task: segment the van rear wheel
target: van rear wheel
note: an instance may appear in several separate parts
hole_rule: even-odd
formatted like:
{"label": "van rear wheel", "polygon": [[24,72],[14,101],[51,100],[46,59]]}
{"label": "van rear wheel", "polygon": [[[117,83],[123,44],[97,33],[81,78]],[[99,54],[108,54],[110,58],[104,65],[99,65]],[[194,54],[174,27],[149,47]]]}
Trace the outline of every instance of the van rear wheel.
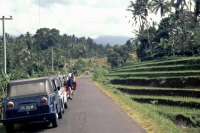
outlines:
{"label": "van rear wheel", "polygon": [[56,112],[56,118],[53,119],[52,122],[53,127],[58,127],[58,114]]}
{"label": "van rear wheel", "polygon": [[68,103],[66,101],[64,105],[65,109],[69,108],[68,107]]}
{"label": "van rear wheel", "polygon": [[60,108],[60,112],[58,114],[58,118],[61,119],[62,119],[62,108]]}

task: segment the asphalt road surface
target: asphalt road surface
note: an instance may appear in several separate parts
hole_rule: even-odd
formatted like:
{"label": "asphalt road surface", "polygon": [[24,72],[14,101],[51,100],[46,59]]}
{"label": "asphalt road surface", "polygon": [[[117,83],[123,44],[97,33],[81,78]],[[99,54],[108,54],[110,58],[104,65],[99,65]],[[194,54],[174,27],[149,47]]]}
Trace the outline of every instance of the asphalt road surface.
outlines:
{"label": "asphalt road surface", "polygon": [[22,133],[29,132],[36,133],[40,132],[49,133],[145,133],[147,132],[143,129],[124,112],[115,102],[100,90],[92,83],[88,79],[90,75],[84,75],[76,80],[77,82],[77,91],[76,89],[73,96],[73,100],[68,101],[68,109],[65,109],[65,114],[63,114],[63,118],[59,120],[59,125],[57,128],[53,128],[51,123],[48,127],[45,127],[41,124],[32,124],[15,127],[15,133]]}

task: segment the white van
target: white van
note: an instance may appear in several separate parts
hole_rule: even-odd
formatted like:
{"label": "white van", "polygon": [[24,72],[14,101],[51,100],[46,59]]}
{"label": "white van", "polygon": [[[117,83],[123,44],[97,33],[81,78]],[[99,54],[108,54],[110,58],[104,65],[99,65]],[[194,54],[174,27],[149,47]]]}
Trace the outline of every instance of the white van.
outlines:
{"label": "white van", "polygon": [[86,75],[89,75],[89,71],[86,71]]}

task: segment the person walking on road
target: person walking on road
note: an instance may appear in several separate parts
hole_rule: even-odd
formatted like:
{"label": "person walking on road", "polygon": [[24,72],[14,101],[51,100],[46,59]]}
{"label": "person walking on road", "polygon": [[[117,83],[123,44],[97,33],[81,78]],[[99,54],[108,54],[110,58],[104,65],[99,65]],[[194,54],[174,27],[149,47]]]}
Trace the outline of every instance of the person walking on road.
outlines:
{"label": "person walking on road", "polygon": [[74,79],[74,74],[72,73],[70,78],[69,79],[67,83],[68,83],[68,89],[70,92],[69,99],[72,100],[72,95],[73,91],[72,93],[73,90],[72,90]]}

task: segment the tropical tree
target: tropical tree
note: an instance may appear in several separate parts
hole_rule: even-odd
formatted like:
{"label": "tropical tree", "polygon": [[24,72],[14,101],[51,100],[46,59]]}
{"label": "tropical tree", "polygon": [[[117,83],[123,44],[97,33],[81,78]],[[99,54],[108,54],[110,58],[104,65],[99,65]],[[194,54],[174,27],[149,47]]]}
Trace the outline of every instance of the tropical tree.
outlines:
{"label": "tropical tree", "polygon": [[165,14],[170,12],[171,10],[171,2],[164,0],[153,0],[150,2],[151,10],[151,11],[157,15],[158,11],[160,11],[160,15],[161,17],[165,16]]}
{"label": "tropical tree", "polygon": [[185,8],[183,7],[188,5],[187,4],[186,0],[171,0],[171,3],[173,3],[173,5],[177,11],[178,10]]}
{"label": "tropical tree", "polygon": [[199,26],[197,25],[198,23],[198,19],[200,15],[200,1],[198,0],[193,0],[194,2],[194,18],[195,26]]}
{"label": "tropical tree", "polygon": [[[135,24],[136,26],[139,22],[139,27],[140,29],[144,29],[144,27],[147,22],[147,17],[149,14],[149,0],[136,0],[136,2],[130,1],[130,4],[126,10],[132,13],[133,17],[132,16],[133,21],[133,25]],[[130,19],[129,23],[131,21]]]}
{"label": "tropical tree", "polygon": [[127,45],[125,44],[123,45],[115,45],[107,50],[106,53],[107,51],[107,59],[109,63],[110,63],[113,68],[116,67],[123,66],[127,60],[132,59],[132,56],[131,56],[129,51],[127,50],[129,49]]}

